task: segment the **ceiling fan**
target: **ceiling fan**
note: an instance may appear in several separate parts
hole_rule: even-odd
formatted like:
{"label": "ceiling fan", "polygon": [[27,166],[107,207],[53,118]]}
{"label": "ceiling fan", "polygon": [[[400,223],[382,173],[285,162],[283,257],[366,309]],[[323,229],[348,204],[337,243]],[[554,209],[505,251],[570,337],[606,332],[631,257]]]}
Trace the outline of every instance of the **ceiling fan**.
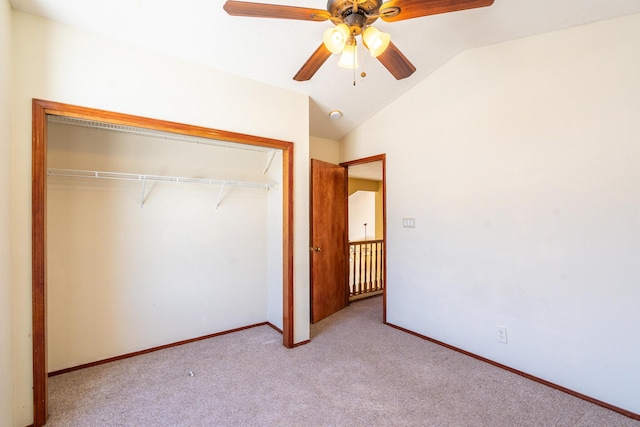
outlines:
{"label": "ceiling fan", "polygon": [[377,58],[388,71],[398,80],[408,77],[416,71],[415,67],[391,41],[389,34],[381,32],[371,25],[379,18],[387,22],[393,22],[413,18],[488,6],[492,5],[495,0],[389,0],[383,3],[383,0],[328,0],[327,10],[290,6],[227,0],[223,8],[229,15],[238,16],[320,21],[331,20],[335,26],[325,31],[323,41],[294,77],[296,81],[308,81],[334,52],[342,54],[339,65],[349,68],[357,68],[356,36],[361,36],[363,43],[373,57]]}

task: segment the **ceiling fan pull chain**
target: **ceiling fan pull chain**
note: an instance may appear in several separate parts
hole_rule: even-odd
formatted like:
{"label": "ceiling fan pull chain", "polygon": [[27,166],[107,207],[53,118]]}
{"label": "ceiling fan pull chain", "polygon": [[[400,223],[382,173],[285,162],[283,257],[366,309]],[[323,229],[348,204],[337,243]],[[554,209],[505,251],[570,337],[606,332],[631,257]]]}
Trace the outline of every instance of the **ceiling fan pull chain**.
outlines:
{"label": "ceiling fan pull chain", "polygon": [[[353,85],[356,86],[356,68],[358,51],[357,47],[357,43],[355,39],[355,33],[354,35],[354,40],[355,48],[353,58]],[[354,10],[357,10],[357,2],[354,2]]]}

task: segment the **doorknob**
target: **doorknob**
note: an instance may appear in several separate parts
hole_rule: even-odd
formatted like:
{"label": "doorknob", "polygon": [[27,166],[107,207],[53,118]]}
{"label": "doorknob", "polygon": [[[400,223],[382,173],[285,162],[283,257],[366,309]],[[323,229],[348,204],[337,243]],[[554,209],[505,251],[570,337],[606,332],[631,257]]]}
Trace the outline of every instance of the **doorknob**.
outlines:
{"label": "doorknob", "polygon": [[315,252],[321,252],[321,248],[319,247],[310,247],[310,251]]}

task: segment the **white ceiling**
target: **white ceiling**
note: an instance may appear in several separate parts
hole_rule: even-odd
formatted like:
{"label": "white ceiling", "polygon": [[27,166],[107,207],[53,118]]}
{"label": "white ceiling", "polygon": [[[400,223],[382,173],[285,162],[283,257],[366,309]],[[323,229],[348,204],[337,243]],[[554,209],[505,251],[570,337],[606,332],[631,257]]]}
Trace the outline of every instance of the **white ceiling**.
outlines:
{"label": "white ceiling", "polygon": [[[292,78],[321,42],[323,32],[332,23],[238,17],[229,16],[222,10],[223,0],[10,0],[13,8],[108,36],[135,45],[272,85],[310,95],[310,135],[339,140],[386,105],[418,83],[457,54],[467,49],[640,12],[640,0],[497,0],[489,7],[388,23],[378,20],[374,26],[390,34],[393,41],[416,67],[417,71],[408,78],[397,82],[375,58],[363,57],[367,78],[358,78],[353,86],[353,71],[337,67],[337,55],[333,55],[309,82],[296,82]],[[253,0],[263,2],[326,9],[326,0]],[[340,109],[345,115],[338,121],[329,120],[328,111]]]}

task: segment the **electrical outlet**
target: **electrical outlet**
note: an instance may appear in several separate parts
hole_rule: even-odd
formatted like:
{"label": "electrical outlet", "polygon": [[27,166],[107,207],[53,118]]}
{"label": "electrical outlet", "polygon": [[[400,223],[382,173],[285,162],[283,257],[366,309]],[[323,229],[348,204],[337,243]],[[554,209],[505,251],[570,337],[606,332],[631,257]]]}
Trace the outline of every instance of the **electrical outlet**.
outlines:
{"label": "electrical outlet", "polygon": [[498,326],[497,329],[497,341],[503,343],[508,343],[507,336],[507,329],[506,327]]}

